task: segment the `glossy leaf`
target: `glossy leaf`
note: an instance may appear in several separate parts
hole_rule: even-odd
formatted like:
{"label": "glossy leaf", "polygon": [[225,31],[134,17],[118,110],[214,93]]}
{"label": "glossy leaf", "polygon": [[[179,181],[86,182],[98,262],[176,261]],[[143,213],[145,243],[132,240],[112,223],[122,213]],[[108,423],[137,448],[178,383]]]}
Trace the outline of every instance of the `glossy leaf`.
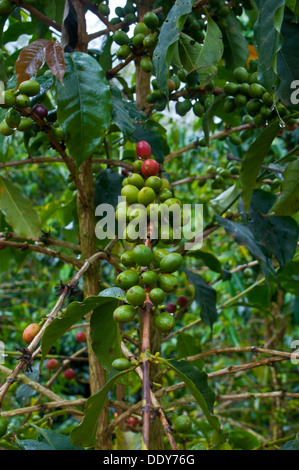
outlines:
{"label": "glossy leaf", "polygon": [[199,371],[197,367],[195,367],[188,362],[182,360],[178,361],[172,359],[170,360],[163,360],[163,363],[167,364],[170,368],[174,370],[185,383],[187,387],[194,397],[199,405],[211,426],[218,432],[220,428],[220,424],[218,418],[213,415],[213,407],[215,399],[215,394],[208,385],[207,380],[207,374],[203,371]]}
{"label": "glossy leaf", "polygon": [[188,281],[194,286],[195,290],[195,300],[201,308],[200,314],[202,319],[204,323],[211,327],[212,327],[216,320],[218,316],[216,306],[216,291],[206,283],[203,279],[198,273],[194,273],[186,269],[182,269],[186,274]]}
{"label": "glossy leaf", "polygon": [[280,195],[274,204],[269,213],[277,215],[293,215],[299,211],[299,159],[298,159],[287,166],[284,172],[284,179],[282,185],[282,190]]}
{"label": "glossy leaf", "polygon": [[240,173],[240,183],[242,190],[241,197],[244,203],[245,209],[246,211],[248,208],[251,197],[256,184],[257,177],[264,160],[268,153],[272,143],[276,136],[280,128],[278,121],[274,121],[263,130],[252,144],[245,155],[244,161],[243,161]]}
{"label": "glossy leaf", "polygon": [[253,235],[256,242],[260,244],[266,255],[270,259],[274,256],[282,267],[291,261],[295,253],[298,239],[298,226],[296,222],[292,217],[286,216],[278,216],[266,217],[265,214],[267,214],[272,206],[276,196],[266,191],[260,190],[255,190],[252,196],[248,212],[249,218],[247,224]]}
{"label": "glossy leaf", "polygon": [[103,139],[107,130],[110,126],[112,114],[112,105],[110,88],[104,72],[96,60],[86,54],[79,52],[65,55],[66,71],[64,78],[64,87],[58,82],[57,89],[57,102],[58,106],[57,113],[59,123],[65,134],[66,142],[68,148],[78,167],[91,156]]}
{"label": "glossy leaf", "polygon": [[122,184],[124,177],[115,171],[111,169],[104,169],[98,174],[96,178],[95,189],[95,207],[101,204],[111,204],[115,209],[119,201],[118,198],[121,194]]}
{"label": "glossy leaf", "polygon": [[201,84],[208,80],[211,72],[211,66],[216,65],[221,58],[223,53],[222,33],[217,25],[206,12],[207,24],[207,30],[203,46],[193,40],[192,38],[181,32],[179,39],[179,50],[181,62],[184,68],[188,73],[192,73],[193,71],[197,71],[199,80]]}
{"label": "glossy leaf", "polygon": [[104,406],[108,393],[113,386],[120,378],[134,369],[133,367],[127,370],[118,373],[112,372],[106,383],[102,389],[87,400],[85,408],[85,416],[80,425],[73,429],[71,433],[71,440],[74,445],[79,445],[85,447],[89,447],[94,445],[96,441],[96,436],[98,425],[98,420]]}
{"label": "glossy leaf", "polygon": [[[298,61],[293,59],[299,54],[299,40],[298,21],[297,17],[293,15],[291,11],[286,8],[283,22],[281,30],[281,33],[283,37],[283,44],[277,55],[277,70],[280,80],[280,85],[277,93],[282,102],[287,106],[297,109],[299,109],[298,98],[298,88],[299,66]],[[296,87],[294,90],[293,82],[295,83]]]}
{"label": "glossy leaf", "polygon": [[121,343],[121,336],[117,322],[113,318],[113,313],[118,305],[118,300],[106,303],[95,309],[91,316],[90,324],[92,343],[92,347],[98,359],[100,364],[105,370],[110,371],[112,367],[112,362],[116,359],[123,356],[122,355],[120,343]]}
{"label": "glossy leaf", "polygon": [[30,238],[35,238],[40,235],[41,225],[39,215],[32,206],[31,200],[25,197],[19,188],[6,179],[0,176],[0,210],[4,213],[6,221],[13,229],[15,233],[21,237]]}
{"label": "glossy leaf", "polygon": [[281,27],[283,19],[285,4],[285,0],[263,0],[260,5],[258,18],[254,28],[255,30],[256,45],[259,58],[258,65],[258,72],[262,85],[269,91],[273,92],[273,86],[276,90],[279,84],[279,80],[276,67],[277,62],[276,58],[277,54],[281,47],[282,42],[281,31]]}
{"label": "glossy leaf", "polygon": [[156,71],[156,75],[159,88],[167,97],[169,93],[167,80],[169,69],[172,59],[177,41],[182,30],[186,17],[192,10],[193,1],[189,0],[177,0],[174,4],[162,26],[159,36],[159,40],[156,48],[153,54],[153,63]]}
{"label": "glossy leaf", "polygon": [[224,48],[224,57],[226,66],[232,71],[239,66],[245,66],[249,55],[249,52],[247,42],[243,34],[242,27],[240,22],[235,16],[232,12],[226,17],[228,27],[222,29]]}
{"label": "glossy leaf", "polygon": [[63,84],[63,78],[65,73],[66,65],[65,67],[64,53],[63,49],[61,45],[58,41],[52,42],[52,41],[46,46],[45,53],[45,59],[48,66],[53,75]]}
{"label": "glossy leaf", "polygon": [[45,330],[41,342],[41,347],[42,355],[40,365],[40,370],[46,355],[54,344],[69,328],[80,320],[86,315],[100,306],[110,302],[114,302],[117,300],[123,300],[123,291],[118,288],[112,288],[101,292],[98,296],[89,297],[82,302],[72,302],[67,308],[62,318],[57,318],[53,320]]}
{"label": "glossy leaf", "polygon": [[43,64],[45,57],[45,50],[48,45],[51,41],[44,39],[39,39],[39,40],[32,42],[21,51],[15,65],[15,69],[17,78],[17,89],[23,81],[31,79],[40,68]]}

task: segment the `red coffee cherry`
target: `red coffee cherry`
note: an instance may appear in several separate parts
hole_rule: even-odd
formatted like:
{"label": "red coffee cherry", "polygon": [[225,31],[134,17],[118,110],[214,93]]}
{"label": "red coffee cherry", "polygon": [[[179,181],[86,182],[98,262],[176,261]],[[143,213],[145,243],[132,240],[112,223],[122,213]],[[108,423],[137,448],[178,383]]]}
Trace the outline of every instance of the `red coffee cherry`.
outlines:
{"label": "red coffee cherry", "polygon": [[59,364],[58,360],[54,359],[51,359],[46,363],[46,367],[50,370],[56,369],[57,368]]}
{"label": "red coffee cherry", "polygon": [[178,297],[177,300],[177,305],[179,305],[181,307],[185,306],[188,302],[188,298],[186,296],[182,295]]}
{"label": "red coffee cherry", "polygon": [[177,307],[175,303],[171,302],[167,304],[166,308],[167,312],[172,313],[174,313],[175,312]]}
{"label": "red coffee cherry", "polygon": [[76,339],[79,343],[83,343],[86,342],[86,335],[84,331],[78,331],[76,334]]}
{"label": "red coffee cherry", "polygon": [[150,157],[152,152],[151,150],[151,146],[145,141],[139,141],[136,146],[137,156],[143,159],[146,159]]}
{"label": "red coffee cherry", "polygon": [[34,113],[40,117],[41,119],[45,119],[48,115],[48,110],[45,106],[41,104],[36,104],[33,109]]}
{"label": "red coffee cherry", "polygon": [[70,380],[74,378],[76,374],[75,374],[74,370],[70,368],[71,369],[68,369],[64,371],[64,375],[67,380]]}
{"label": "red coffee cherry", "polygon": [[152,159],[148,159],[146,160],[145,160],[142,166],[141,171],[144,176],[148,178],[148,177],[153,176],[157,176],[159,172],[160,168],[160,166],[158,162],[156,160]]}

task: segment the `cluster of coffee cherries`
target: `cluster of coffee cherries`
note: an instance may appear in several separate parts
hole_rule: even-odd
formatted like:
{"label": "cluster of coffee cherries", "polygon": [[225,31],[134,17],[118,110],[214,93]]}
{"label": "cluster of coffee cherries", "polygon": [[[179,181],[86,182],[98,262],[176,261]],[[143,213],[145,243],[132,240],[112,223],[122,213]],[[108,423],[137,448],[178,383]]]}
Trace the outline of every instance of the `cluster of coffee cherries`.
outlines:
{"label": "cluster of coffee cherries", "polygon": [[[114,32],[113,39],[116,44],[120,46],[116,52],[116,55],[119,60],[125,60],[133,52],[141,56],[140,65],[143,71],[148,73],[152,72],[153,67],[152,58],[152,53],[156,46],[158,41],[158,29],[160,25],[159,17],[154,12],[149,12],[144,15],[142,22],[139,22],[135,25],[134,30],[133,37],[130,38],[126,31],[127,31],[126,27]],[[133,13],[133,15],[130,20],[134,23],[138,20]],[[116,10],[121,14],[121,8],[118,6]],[[128,18],[128,15],[124,16]],[[133,16],[136,18],[133,20]]]}
{"label": "cluster of coffee cherries", "polygon": [[[22,117],[22,110],[26,108],[31,108],[31,98],[36,97],[40,94],[41,90],[40,84],[35,80],[26,80],[20,84],[18,90],[6,90],[4,93],[4,103],[1,107],[7,110],[4,120],[0,124],[0,133],[5,136],[13,135],[16,130],[23,132],[30,132],[35,124],[34,120],[27,117]],[[32,113],[43,120],[47,119],[49,113],[47,107],[42,104],[35,104],[32,108]],[[58,127],[53,126],[52,130],[57,139],[62,140],[64,139],[64,132]]]}
{"label": "cluster of coffee cherries", "polygon": [[[178,280],[174,273],[183,265],[183,258],[179,253],[167,251],[166,247],[174,244],[171,233],[167,239],[162,239],[164,247],[152,247],[160,242],[160,237],[163,232],[163,225],[159,219],[159,235],[157,240],[152,241],[149,234],[146,239],[151,243],[142,243],[141,239],[135,240],[134,234],[130,231],[130,224],[126,227],[124,235],[128,242],[137,244],[130,250],[124,252],[121,256],[121,263],[127,268],[116,277],[116,285],[126,291],[126,304],[120,306],[114,312],[114,319],[121,323],[129,322],[135,317],[137,308],[145,306],[147,302],[154,307],[153,311],[157,313],[157,308],[164,303],[166,294],[173,292],[178,287]],[[135,204],[142,206],[146,212],[148,226],[150,227],[151,211],[160,211],[161,203],[169,207],[180,202],[173,195],[171,186],[167,179],[160,177],[160,165],[155,159],[151,158],[151,147],[146,141],[137,142],[137,158],[133,165],[134,172],[124,179],[121,195],[127,199],[116,207],[116,217],[119,221],[120,213],[128,220],[133,220],[136,216]],[[167,333],[175,327],[175,318],[170,312],[166,311],[155,315],[155,325],[162,333]],[[166,228],[171,232],[171,226]]]}
{"label": "cluster of coffee cherries", "polygon": [[[223,105],[223,111],[227,113],[233,112],[238,108],[245,107],[248,114],[245,122],[252,122],[258,126],[262,126],[276,117],[278,113],[282,118],[292,113],[281,102],[277,102],[274,106],[273,96],[259,83],[257,71],[251,73],[243,67],[237,67],[233,73],[235,81],[226,83],[224,90],[227,96]],[[288,125],[293,125],[297,123],[296,119],[288,119]],[[241,137],[239,141],[235,141],[236,144],[240,144],[245,139]]]}

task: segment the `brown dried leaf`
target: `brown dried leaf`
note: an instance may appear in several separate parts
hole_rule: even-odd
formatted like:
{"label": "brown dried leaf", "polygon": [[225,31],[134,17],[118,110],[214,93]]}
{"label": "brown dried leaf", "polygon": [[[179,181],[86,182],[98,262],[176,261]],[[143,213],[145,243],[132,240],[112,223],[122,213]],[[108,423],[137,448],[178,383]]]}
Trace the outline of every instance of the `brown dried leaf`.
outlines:
{"label": "brown dried leaf", "polygon": [[61,45],[58,41],[51,42],[46,46],[45,55],[45,59],[48,66],[54,76],[59,79],[59,80],[64,87],[63,78],[65,73],[66,67],[64,57],[64,51]]}
{"label": "brown dried leaf", "polygon": [[15,65],[15,69],[17,78],[17,89],[21,83],[32,78],[42,65],[45,58],[45,50],[47,46],[51,41],[43,39],[38,39],[40,40],[35,41],[24,48],[19,55]]}

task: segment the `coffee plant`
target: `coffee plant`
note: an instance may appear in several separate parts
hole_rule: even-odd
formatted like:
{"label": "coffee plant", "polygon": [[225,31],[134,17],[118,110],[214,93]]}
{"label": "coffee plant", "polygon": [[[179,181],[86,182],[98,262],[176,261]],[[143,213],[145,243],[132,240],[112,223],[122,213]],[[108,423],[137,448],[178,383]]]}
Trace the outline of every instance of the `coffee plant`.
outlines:
{"label": "coffee plant", "polygon": [[255,449],[292,450],[298,449],[299,271],[298,244],[299,175],[298,82],[299,7],[292,0],[126,0],[121,2],[82,0],[0,0],[0,142],[0,448],[11,450],[251,450]]}

